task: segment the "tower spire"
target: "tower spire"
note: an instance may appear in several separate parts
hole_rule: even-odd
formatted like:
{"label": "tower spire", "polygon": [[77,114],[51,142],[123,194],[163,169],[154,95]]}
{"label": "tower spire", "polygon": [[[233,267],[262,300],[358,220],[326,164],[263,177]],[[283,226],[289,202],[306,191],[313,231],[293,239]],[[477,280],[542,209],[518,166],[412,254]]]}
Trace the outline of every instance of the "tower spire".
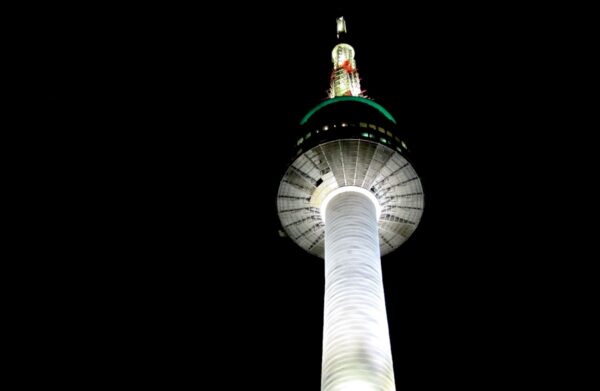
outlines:
{"label": "tower spire", "polygon": [[331,76],[331,81],[329,93],[329,97],[333,98],[341,96],[362,96],[362,91],[360,85],[360,81],[356,66],[355,55],[355,51],[353,47],[343,41],[347,33],[346,21],[343,16],[336,19],[337,33],[337,37],[341,42],[336,45],[332,52],[332,56],[333,70]]}
{"label": "tower spire", "polygon": [[346,33],[346,25],[345,20],[343,16],[340,17],[336,19],[337,27],[337,37],[339,40],[341,32],[342,33]]}

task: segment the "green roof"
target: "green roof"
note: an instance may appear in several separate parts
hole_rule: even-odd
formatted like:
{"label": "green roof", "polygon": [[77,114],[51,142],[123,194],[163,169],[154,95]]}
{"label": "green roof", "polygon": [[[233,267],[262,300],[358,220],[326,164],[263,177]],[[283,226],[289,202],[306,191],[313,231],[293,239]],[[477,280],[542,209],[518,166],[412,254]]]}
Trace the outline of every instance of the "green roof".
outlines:
{"label": "green roof", "polygon": [[361,97],[353,96],[342,96],[326,100],[322,102],[310,110],[304,117],[301,121],[299,125],[304,125],[310,118],[313,115],[319,110],[326,106],[339,102],[346,101],[351,101],[360,102],[368,105],[376,109],[387,118],[395,124],[397,123],[393,116],[384,108],[380,105],[372,100]]}

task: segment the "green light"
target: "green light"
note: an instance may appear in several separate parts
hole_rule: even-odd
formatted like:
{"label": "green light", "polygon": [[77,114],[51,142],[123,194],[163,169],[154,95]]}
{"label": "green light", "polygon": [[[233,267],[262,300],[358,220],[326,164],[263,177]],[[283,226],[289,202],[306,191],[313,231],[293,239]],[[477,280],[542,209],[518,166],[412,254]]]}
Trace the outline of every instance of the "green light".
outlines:
{"label": "green light", "polygon": [[362,97],[352,96],[343,96],[339,97],[336,97],[322,102],[309,111],[300,122],[300,125],[304,125],[310,118],[313,115],[322,108],[331,104],[343,101],[352,101],[364,103],[376,109],[393,123],[397,124],[396,120],[393,117],[387,110],[377,103],[371,100]]}

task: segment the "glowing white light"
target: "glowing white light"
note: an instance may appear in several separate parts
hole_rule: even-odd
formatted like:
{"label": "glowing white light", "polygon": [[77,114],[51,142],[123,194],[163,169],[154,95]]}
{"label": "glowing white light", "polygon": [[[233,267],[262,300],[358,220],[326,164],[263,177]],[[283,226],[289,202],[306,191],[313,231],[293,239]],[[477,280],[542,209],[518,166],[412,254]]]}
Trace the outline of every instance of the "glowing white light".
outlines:
{"label": "glowing white light", "polygon": [[339,390],[348,391],[375,391],[376,389],[375,387],[363,381],[352,381],[347,383],[346,383],[339,387]]}
{"label": "glowing white light", "polygon": [[366,196],[372,201],[375,206],[377,219],[378,220],[381,214],[382,209],[375,195],[371,192],[361,187],[355,186],[344,186],[336,189],[332,191],[323,199],[320,209],[321,216],[324,222],[327,220],[325,219],[327,206],[332,199],[337,195],[341,193],[350,192],[356,192],[362,194]]}
{"label": "glowing white light", "polygon": [[326,197],[321,206],[321,212],[327,215],[325,226],[325,293],[322,372],[321,391],[368,391],[372,390],[385,391],[395,391],[395,385],[381,270],[378,225],[378,204],[373,194],[365,189],[350,186],[337,189]]}
{"label": "glowing white light", "polygon": [[340,33],[344,32],[345,34],[346,30],[346,26],[345,22],[344,17],[340,17],[336,19],[337,29],[337,37],[339,38]]}

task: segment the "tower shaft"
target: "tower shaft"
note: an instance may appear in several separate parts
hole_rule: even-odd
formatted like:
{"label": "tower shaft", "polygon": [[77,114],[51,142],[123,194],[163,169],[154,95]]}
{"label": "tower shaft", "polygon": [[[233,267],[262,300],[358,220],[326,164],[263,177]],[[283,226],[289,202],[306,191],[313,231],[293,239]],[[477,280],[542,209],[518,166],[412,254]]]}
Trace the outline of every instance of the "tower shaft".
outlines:
{"label": "tower shaft", "polygon": [[322,376],[321,391],[380,390],[395,390],[394,377],[382,277],[378,228],[378,213],[375,200],[360,192],[354,191],[346,191],[334,195],[325,206],[325,264],[326,282],[324,316]]}

